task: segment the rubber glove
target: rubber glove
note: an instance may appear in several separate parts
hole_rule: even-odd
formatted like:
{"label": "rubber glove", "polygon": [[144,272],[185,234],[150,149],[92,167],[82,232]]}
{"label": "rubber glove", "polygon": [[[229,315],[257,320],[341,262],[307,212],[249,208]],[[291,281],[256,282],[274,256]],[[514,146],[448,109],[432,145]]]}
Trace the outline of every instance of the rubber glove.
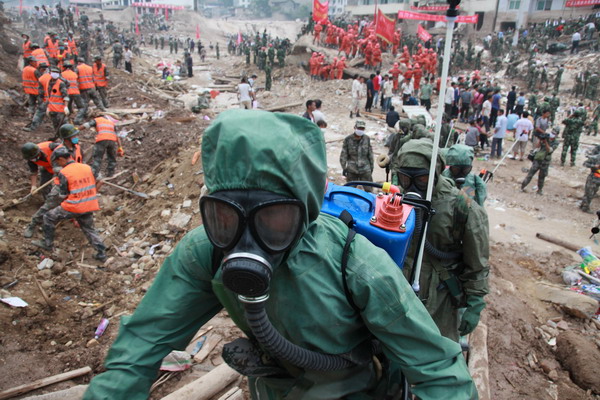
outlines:
{"label": "rubber glove", "polygon": [[464,336],[472,332],[476,327],[480,319],[480,315],[481,311],[485,308],[486,304],[483,297],[474,295],[467,295],[467,300],[466,298],[467,305],[466,309],[462,317],[459,329],[460,336]]}
{"label": "rubber glove", "polygon": [[47,113],[45,113],[48,118],[50,115],[50,111],[47,107],[46,112]]}
{"label": "rubber glove", "polygon": [[119,157],[123,157],[125,153],[124,152],[123,148],[121,147],[120,146],[117,150],[117,154]]}
{"label": "rubber glove", "polygon": [[35,190],[37,187],[36,185],[32,185],[30,190],[30,194],[32,194]]}
{"label": "rubber glove", "polygon": [[69,108],[66,106],[64,108],[64,113],[67,117],[70,113]]}

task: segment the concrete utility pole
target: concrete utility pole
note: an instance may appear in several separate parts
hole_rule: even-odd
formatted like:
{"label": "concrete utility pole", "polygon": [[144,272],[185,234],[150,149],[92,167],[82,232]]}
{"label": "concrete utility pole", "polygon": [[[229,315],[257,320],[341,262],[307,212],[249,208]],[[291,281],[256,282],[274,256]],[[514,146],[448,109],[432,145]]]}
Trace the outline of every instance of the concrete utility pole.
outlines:
{"label": "concrete utility pole", "polygon": [[528,22],[528,18],[529,14],[530,0],[522,0],[520,8],[517,11],[517,18],[515,32],[513,39],[512,45],[513,47],[517,46],[519,35],[519,30],[522,26]]}

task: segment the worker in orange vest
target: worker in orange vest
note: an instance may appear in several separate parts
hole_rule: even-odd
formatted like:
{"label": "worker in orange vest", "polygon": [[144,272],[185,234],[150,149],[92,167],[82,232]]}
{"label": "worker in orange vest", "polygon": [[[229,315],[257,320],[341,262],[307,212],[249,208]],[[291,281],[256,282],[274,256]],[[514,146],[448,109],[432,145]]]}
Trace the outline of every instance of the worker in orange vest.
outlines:
{"label": "worker in orange vest", "polygon": [[94,103],[101,111],[107,111],[98,95],[93,79],[93,68],[82,61],[84,60],[78,60],[78,65],[74,72],[76,72],[78,76],[79,88],[84,107],[83,118],[87,117],[87,113],[89,106],[90,98]]}
{"label": "worker in orange vest", "polygon": [[28,109],[30,116],[33,116],[38,99],[39,91],[38,92],[39,83],[39,79],[45,71],[47,67],[46,64],[42,64],[46,67],[39,68],[35,68],[36,61],[31,55],[25,59],[26,65],[22,72],[22,81],[23,89],[27,97]]}
{"label": "worker in orange vest", "polygon": [[[51,154],[59,144],[51,141],[46,141],[37,144],[29,142],[24,144],[21,148],[22,155],[27,162],[30,172],[31,193],[37,188],[38,176],[38,170],[40,173],[40,186],[45,184],[48,181],[53,178],[54,171],[51,159]],[[56,188],[53,186],[41,191],[45,198],[45,202],[32,217],[31,221],[24,230],[24,237],[29,238],[33,236],[36,226],[40,225],[43,221],[43,217],[46,212],[60,204],[59,194]]]}
{"label": "worker in orange vest", "polygon": [[51,65],[57,65],[58,61],[58,57],[57,59],[59,48],[59,44],[56,33],[50,32],[48,37],[44,42],[44,46],[49,58]]}
{"label": "worker in orange vest", "polygon": [[59,193],[64,199],[61,204],[45,214],[43,227],[44,235],[44,241],[32,241],[33,244],[47,251],[53,251],[56,224],[62,220],[74,218],[90,243],[98,251],[93,257],[101,262],[106,260],[106,248],[94,226],[93,212],[100,209],[97,196],[95,179],[91,167],[85,164],[75,162],[66,148],[62,147],[55,150],[52,154],[52,159],[63,168],[57,173]]}
{"label": "worker in orange vest", "polygon": [[120,139],[116,133],[114,122],[105,117],[97,117],[79,127],[79,129],[88,129],[92,127],[96,129],[96,138],[93,153],[92,169],[95,177],[97,177],[101,169],[104,153],[107,157],[107,172],[106,176],[110,177],[114,175],[117,162],[116,156],[124,157],[124,151]]}
{"label": "worker in orange vest", "polygon": [[31,56],[35,58],[36,63],[36,67],[40,65],[38,64],[45,63],[49,67],[50,63],[47,56],[45,52],[37,43],[33,43],[31,46],[32,51]]}
{"label": "worker in orange vest", "polygon": [[41,103],[36,112],[30,125],[24,128],[25,131],[34,131],[43,121],[44,115],[49,116],[56,132],[64,122],[69,113],[67,105],[69,101],[68,92],[68,83],[60,74],[60,70],[56,67],[52,66],[50,76],[44,75],[39,78],[38,99]]}
{"label": "worker in orange vest", "polygon": [[77,61],[77,56],[79,55],[75,39],[73,35],[73,31],[69,31],[67,36],[66,43],[71,54],[74,62],[75,64]]}
{"label": "worker in orange vest", "polygon": [[57,65],[62,71],[64,63],[67,60],[71,60],[71,55],[66,44],[60,42],[58,47],[57,58]]}
{"label": "worker in orange vest", "polygon": [[23,52],[23,58],[26,59],[31,56],[33,49],[31,48],[32,42],[31,44],[30,37],[26,34],[22,34],[23,42],[22,46]]}
{"label": "worker in orange vest", "polygon": [[77,107],[78,111],[73,123],[77,124],[81,124],[85,117],[86,112],[86,108],[83,101],[80,93],[78,76],[76,72],[74,71],[72,62],[69,60],[65,60],[63,66],[64,64],[64,69],[61,75],[64,79],[68,81],[69,85],[68,89],[69,101],[68,106],[71,113],[73,112],[73,102]]}
{"label": "worker in orange vest", "polygon": [[95,61],[92,67],[93,69],[93,80],[97,91],[104,107],[107,108],[109,107],[107,90],[109,77],[108,71],[105,64],[102,62],[102,58],[99,54],[94,57]]}
{"label": "worker in orange vest", "polygon": [[[50,162],[54,175],[54,183],[49,193],[45,198],[45,202],[36,212],[33,216],[30,223],[26,228],[24,233],[24,237],[28,238],[33,236],[36,226],[42,223],[44,215],[49,211],[60,205],[62,199],[58,188],[59,181],[56,176],[62,168],[51,156],[47,158]],[[78,163],[83,163],[83,158],[79,141],[79,131],[71,124],[63,124],[59,130],[59,136],[62,140],[62,143],[58,143],[50,142],[49,148],[54,152],[60,148],[66,148],[70,153],[74,161]]]}

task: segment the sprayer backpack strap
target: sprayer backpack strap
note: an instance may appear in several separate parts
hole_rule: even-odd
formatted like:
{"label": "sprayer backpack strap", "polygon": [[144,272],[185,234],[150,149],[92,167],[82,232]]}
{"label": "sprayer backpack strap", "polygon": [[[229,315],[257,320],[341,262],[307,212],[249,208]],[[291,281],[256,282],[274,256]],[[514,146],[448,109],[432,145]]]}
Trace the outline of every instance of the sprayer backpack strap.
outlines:
{"label": "sprayer backpack strap", "polygon": [[360,313],[360,310],[353,300],[352,296],[348,287],[347,280],[347,266],[351,243],[356,235],[356,231],[353,229],[355,222],[351,214],[347,210],[343,210],[339,217],[339,219],[347,225],[349,229],[348,232],[343,250],[341,264],[342,278],[345,295],[350,306],[358,313]]}

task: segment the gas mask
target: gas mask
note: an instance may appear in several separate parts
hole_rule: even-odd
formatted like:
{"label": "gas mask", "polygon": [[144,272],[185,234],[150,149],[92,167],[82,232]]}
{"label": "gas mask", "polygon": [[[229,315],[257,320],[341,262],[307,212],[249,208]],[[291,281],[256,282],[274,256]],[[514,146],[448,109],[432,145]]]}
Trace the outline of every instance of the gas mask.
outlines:
{"label": "gas mask", "polygon": [[472,169],[472,165],[452,165],[449,167],[450,173],[458,188],[461,188],[464,184],[468,175]]}
{"label": "gas mask", "polygon": [[422,198],[426,197],[427,188],[429,180],[429,170],[424,168],[400,168],[397,174],[399,184],[404,189],[404,193],[416,193]]}
{"label": "gas mask", "polygon": [[247,301],[268,296],[269,287],[273,270],[284,261],[288,251],[295,245],[302,233],[305,211],[305,206],[301,201],[262,190],[233,190],[217,192],[211,195],[205,195],[200,200],[200,210],[207,235],[212,244],[223,252],[222,275],[223,285]]}

